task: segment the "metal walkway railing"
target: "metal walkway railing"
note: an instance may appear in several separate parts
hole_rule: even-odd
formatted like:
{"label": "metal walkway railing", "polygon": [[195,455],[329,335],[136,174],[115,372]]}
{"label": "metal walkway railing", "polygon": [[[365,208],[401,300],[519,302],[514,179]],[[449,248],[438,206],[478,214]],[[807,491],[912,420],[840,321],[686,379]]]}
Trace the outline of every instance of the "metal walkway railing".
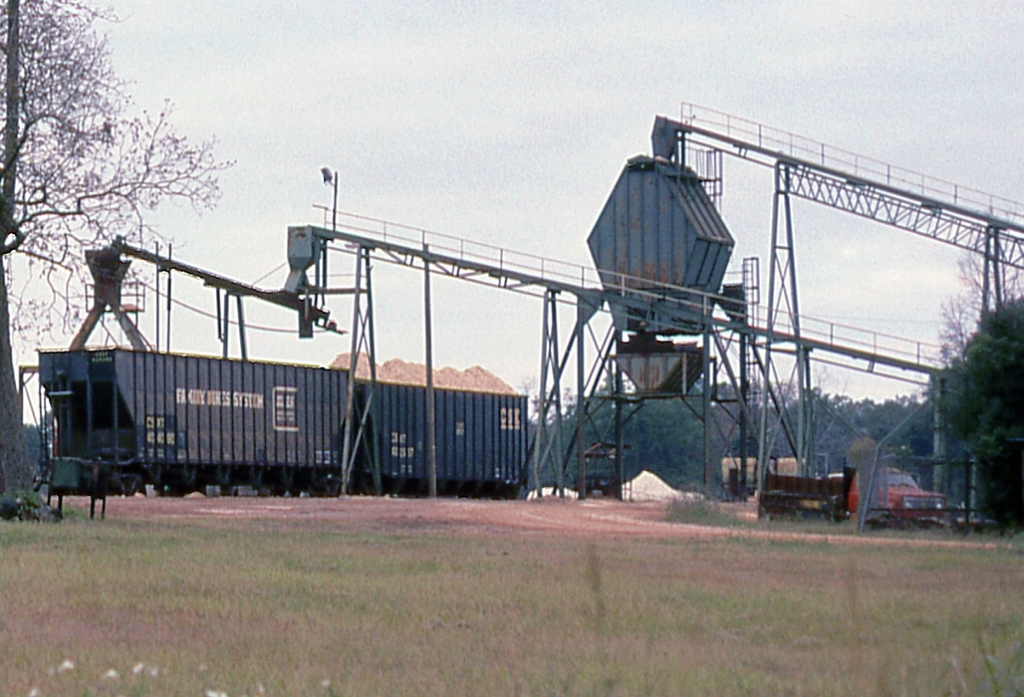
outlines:
{"label": "metal walkway railing", "polygon": [[[450,270],[456,268],[466,272],[453,274],[479,281],[505,285],[510,281],[520,285],[535,285],[598,298],[613,303],[629,300],[700,316],[712,309],[736,303],[735,299],[606,271],[604,284],[596,269],[582,265],[553,259],[349,212],[337,211],[337,238],[349,244],[374,247],[388,253],[421,260],[425,258],[424,248],[429,247],[429,260]],[[933,372],[941,368],[941,347],[932,343],[801,314],[799,335],[803,345],[854,358],[877,361],[902,368]],[[767,310],[759,305],[747,304],[748,330],[763,337],[767,336]],[[773,333],[774,340],[782,342],[796,341],[796,332],[787,315],[778,315]],[[739,328],[734,321],[720,316],[714,320],[717,325]],[[328,224],[334,211],[319,207],[323,210]]]}

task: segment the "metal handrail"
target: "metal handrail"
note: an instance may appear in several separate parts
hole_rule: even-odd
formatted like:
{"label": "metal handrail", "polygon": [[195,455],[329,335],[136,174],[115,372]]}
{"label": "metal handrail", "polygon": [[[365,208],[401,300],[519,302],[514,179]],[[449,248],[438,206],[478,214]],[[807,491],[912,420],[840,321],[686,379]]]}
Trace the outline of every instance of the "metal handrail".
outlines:
{"label": "metal handrail", "polygon": [[[611,286],[621,288],[621,293],[652,300],[669,300],[702,315],[715,305],[726,306],[736,303],[734,299],[693,289],[612,272],[605,272],[605,282],[594,268],[519,251],[354,213],[337,211],[337,226],[372,239],[417,249],[428,244],[432,254],[445,255],[461,261],[512,273],[529,275],[543,281],[558,283],[589,291],[605,291]],[[935,367],[941,366],[941,347],[937,344],[800,314],[799,336],[825,345],[855,349],[868,354],[883,354],[921,365]],[[765,332],[768,326],[767,310],[760,305],[747,303],[748,324]],[[781,336],[798,334],[789,317],[784,313],[777,316],[773,331]]]}
{"label": "metal handrail", "polygon": [[975,211],[980,214],[999,217],[1018,224],[1024,224],[1024,203],[894,165],[838,147],[826,144],[797,134],[696,104],[682,102],[680,119],[682,123],[721,131],[725,136],[755,144],[761,148],[794,158],[816,163],[829,168],[884,183],[888,186],[904,189],[932,199]]}

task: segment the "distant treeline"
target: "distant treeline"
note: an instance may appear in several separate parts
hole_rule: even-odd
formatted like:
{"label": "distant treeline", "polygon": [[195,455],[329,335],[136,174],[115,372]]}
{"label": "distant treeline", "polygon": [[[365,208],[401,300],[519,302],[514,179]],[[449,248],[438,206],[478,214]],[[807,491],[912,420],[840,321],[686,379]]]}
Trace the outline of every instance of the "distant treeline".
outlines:
{"label": "distant treeline", "polygon": [[[902,430],[887,442],[887,451],[906,458],[931,456],[933,446],[933,414],[930,408],[921,409],[923,399],[913,397],[899,397],[881,402],[865,399],[857,401],[842,395],[816,394],[814,408],[816,440],[814,466],[819,474],[842,471],[855,440],[880,441],[910,416],[918,412]],[[689,407],[679,400],[648,400],[632,414],[635,404],[624,410],[628,418],[623,429],[625,448],[624,468],[627,479],[645,469],[652,471],[675,487],[697,489],[703,487],[704,475],[703,423],[699,417],[699,399]],[[713,449],[717,463],[723,457],[738,457],[740,453],[739,432],[735,425],[736,404],[725,399],[713,405],[715,423]],[[594,427],[588,429],[588,444],[613,441],[613,410],[607,405],[593,416]],[[776,434],[771,454],[775,457],[792,457],[792,452],[784,432],[772,420],[771,428]],[[749,427],[748,457],[757,457],[757,417]],[[718,396],[724,399],[726,387],[721,385]]]}

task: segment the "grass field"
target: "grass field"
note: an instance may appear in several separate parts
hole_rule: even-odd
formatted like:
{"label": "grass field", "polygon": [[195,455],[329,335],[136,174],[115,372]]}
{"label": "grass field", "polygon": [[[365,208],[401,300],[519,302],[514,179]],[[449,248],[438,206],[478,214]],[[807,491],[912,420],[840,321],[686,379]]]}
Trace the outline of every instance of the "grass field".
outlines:
{"label": "grass field", "polygon": [[1019,642],[1024,640],[1024,560],[1019,543],[995,550],[821,544],[795,541],[664,539],[452,532],[436,526],[353,531],[315,521],[109,520],[101,524],[75,517],[60,525],[0,524],[0,695],[407,695],[929,695],[1000,694],[991,688],[1021,679]]}

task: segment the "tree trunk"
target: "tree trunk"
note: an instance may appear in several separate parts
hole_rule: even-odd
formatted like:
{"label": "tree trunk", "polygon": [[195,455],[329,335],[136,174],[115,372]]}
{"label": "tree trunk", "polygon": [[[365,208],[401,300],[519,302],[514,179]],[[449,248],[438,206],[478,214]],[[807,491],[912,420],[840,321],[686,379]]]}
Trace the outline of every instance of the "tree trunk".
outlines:
{"label": "tree trunk", "polygon": [[8,245],[8,236],[18,233],[17,226],[14,222],[15,211],[16,169],[18,153],[20,110],[20,11],[19,0],[8,0],[7,49],[5,71],[5,110],[3,175],[2,190],[3,200],[2,221],[4,228],[3,247]]}
{"label": "tree trunk", "polygon": [[9,309],[6,280],[6,276],[0,268],[0,492],[16,489],[28,489],[33,481],[24,438],[20,399],[15,376],[11,338]]}
{"label": "tree trunk", "polygon": [[[0,254],[0,493],[14,489],[29,488],[32,478],[24,437],[20,397],[15,379],[6,275],[3,266],[4,256]],[[6,112],[2,190],[0,195],[0,248],[8,251],[9,238],[13,235],[17,246],[18,232],[13,220],[16,151],[18,127],[19,72],[19,0],[8,0],[8,37],[5,90]]]}

